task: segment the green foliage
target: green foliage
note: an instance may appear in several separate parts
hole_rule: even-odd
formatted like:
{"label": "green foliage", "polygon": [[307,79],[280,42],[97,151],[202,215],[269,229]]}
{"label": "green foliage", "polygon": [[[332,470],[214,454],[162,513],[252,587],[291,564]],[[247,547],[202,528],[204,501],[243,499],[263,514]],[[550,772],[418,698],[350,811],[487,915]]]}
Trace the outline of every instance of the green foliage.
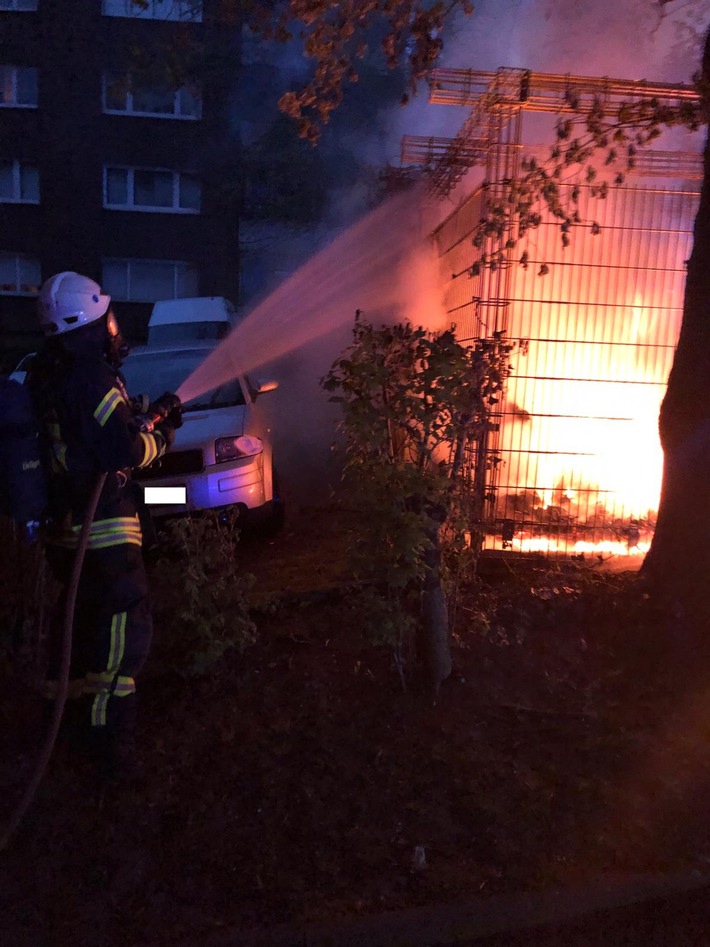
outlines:
{"label": "green foliage", "polygon": [[393,475],[405,481],[417,474],[413,483],[430,499],[439,499],[442,491],[448,492],[461,470],[465,449],[488,427],[490,407],[496,404],[510,370],[508,356],[513,346],[505,342],[502,332],[465,347],[456,340],[453,328],[435,335],[406,323],[376,328],[357,318],[352,346],[335,362],[322,384],[328,392],[342,391],[330,398],[343,406],[349,468],[374,464],[392,468]]}
{"label": "green foliage", "polygon": [[238,574],[235,546],[238,537],[234,519],[222,524],[215,512],[199,517],[189,517],[171,521],[166,527],[162,538],[170,554],[156,563],[153,579],[157,602],[156,618],[162,629],[162,637],[158,644],[161,664],[185,676],[201,675],[208,671],[230,650],[242,651],[256,641],[256,628],[249,614],[249,594],[255,579],[251,574]]}
{"label": "green foliage", "polygon": [[452,329],[435,335],[407,323],[375,328],[359,318],[355,323],[353,343],[334,364],[321,384],[342,407],[345,461],[344,472],[348,504],[361,512],[361,527],[350,549],[355,576],[378,590],[381,600],[377,608],[370,599],[371,623],[401,654],[402,642],[413,629],[417,598],[412,589],[420,590],[431,567],[430,553],[443,534],[448,538],[449,559],[456,561],[476,531],[475,519],[478,514],[473,487],[476,477],[478,449],[491,424],[490,417],[510,370],[509,355],[512,348],[500,334],[467,347],[457,342]]}

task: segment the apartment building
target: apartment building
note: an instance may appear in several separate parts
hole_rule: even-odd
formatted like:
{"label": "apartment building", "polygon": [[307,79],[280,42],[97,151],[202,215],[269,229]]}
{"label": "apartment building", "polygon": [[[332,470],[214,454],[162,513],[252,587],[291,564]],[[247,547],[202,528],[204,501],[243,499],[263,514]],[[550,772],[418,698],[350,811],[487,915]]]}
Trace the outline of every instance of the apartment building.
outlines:
{"label": "apartment building", "polygon": [[[55,272],[71,268],[97,279],[114,300],[124,328],[133,339],[141,340],[153,301],[160,299],[199,295],[224,295],[236,300],[239,292],[239,143],[233,105],[239,59],[239,32],[215,21],[218,0],[151,0],[137,5],[130,0],[0,0],[0,331],[7,335],[34,331],[35,298],[42,281]],[[165,67],[180,49],[201,58],[198,69],[177,79]]]}

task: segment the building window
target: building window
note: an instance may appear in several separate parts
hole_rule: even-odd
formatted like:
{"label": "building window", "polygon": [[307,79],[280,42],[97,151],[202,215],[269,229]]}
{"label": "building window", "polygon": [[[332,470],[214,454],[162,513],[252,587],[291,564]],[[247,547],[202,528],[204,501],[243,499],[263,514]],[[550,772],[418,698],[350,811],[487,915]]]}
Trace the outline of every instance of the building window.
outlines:
{"label": "building window", "polygon": [[129,76],[106,72],[103,77],[103,110],[107,113],[142,115],[146,116],[188,119],[200,119],[202,112],[201,96],[196,89],[185,86],[175,89],[166,84],[162,85],[155,82],[148,83],[135,76]]}
{"label": "building window", "polygon": [[24,107],[28,108],[37,107],[38,101],[37,68],[31,67],[24,67],[0,65],[0,107]]}
{"label": "building window", "polygon": [[190,297],[198,295],[198,272],[190,263],[179,261],[145,260],[135,259],[105,259],[103,263],[102,279],[101,283],[104,290],[116,301],[154,302],[159,300]]}
{"label": "building window", "polygon": [[38,0],[0,0],[0,11],[11,11],[28,12],[37,10]]}
{"label": "building window", "polygon": [[7,203],[39,203],[39,176],[38,169],[33,165],[15,160],[9,161],[0,159],[0,202]]}
{"label": "building window", "polygon": [[200,212],[201,188],[199,178],[195,174],[153,169],[110,167],[104,167],[104,207],[110,209],[133,210],[195,214]]}
{"label": "building window", "polygon": [[198,22],[202,22],[202,0],[102,0],[102,12],[105,16],[168,20]]}
{"label": "building window", "polygon": [[0,253],[0,295],[38,295],[41,284],[41,269],[39,260],[23,256],[19,254]]}

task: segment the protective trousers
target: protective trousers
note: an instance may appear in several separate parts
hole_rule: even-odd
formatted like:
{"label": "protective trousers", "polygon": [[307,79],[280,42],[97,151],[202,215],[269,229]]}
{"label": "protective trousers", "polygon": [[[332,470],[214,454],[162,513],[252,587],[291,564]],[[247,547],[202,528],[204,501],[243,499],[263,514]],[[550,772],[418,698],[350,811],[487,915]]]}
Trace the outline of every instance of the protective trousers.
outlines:
{"label": "protective trousers", "polygon": [[[103,762],[114,767],[124,762],[132,744],[135,715],[135,678],[147,658],[152,636],[152,620],[148,596],[148,584],[140,547],[126,543],[105,548],[87,550],[77,591],[74,619],[68,698],[77,701],[74,720],[86,735],[88,748]],[[54,575],[64,586],[53,615],[50,631],[48,675],[46,697],[56,695],[61,659],[66,595],[74,557],[73,550],[47,545],[47,556]]]}

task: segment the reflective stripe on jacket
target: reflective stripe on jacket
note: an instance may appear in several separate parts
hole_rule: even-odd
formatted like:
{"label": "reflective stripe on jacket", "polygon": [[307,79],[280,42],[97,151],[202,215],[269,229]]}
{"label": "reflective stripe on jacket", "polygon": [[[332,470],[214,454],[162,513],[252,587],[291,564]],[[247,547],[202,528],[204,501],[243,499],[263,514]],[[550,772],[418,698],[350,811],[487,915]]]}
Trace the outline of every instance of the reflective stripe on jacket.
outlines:
{"label": "reflective stripe on jacket", "polygon": [[131,469],[149,466],[166,452],[166,441],[160,432],[143,432],[137,423],[120,374],[110,366],[104,357],[92,352],[77,351],[52,382],[42,387],[38,414],[43,420],[48,469],[52,472],[52,516],[56,524],[62,524],[63,534],[49,541],[70,547],[76,544],[75,535],[84,519],[89,498],[100,472],[108,472],[95,514],[88,548],[100,549],[124,542],[141,546],[141,533],[136,521],[139,499],[130,483]]}
{"label": "reflective stripe on jacket", "polygon": [[[116,517],[100,520],[94,520],[90,526],[88,544],[88,549],[100,549],[125,543],[142,546],[142,533],[139,519],[137,514],[129,517]],[[49,536],[48,541],[66,548],[77,548],[81,525],[74,525],[70,532],[66,532],[56,536]]]}

